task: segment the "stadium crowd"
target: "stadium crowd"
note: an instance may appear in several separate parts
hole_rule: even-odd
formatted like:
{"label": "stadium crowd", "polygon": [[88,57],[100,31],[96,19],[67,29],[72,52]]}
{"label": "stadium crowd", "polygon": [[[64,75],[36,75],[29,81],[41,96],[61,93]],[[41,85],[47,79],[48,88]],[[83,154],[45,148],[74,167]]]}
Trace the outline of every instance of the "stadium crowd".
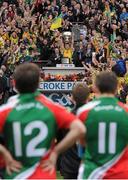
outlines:
{"label": "stadium crowd", "polygon": [[[55,66],[62,63],[62,58],[69,58],[69,63],[73,63],[77,67],[85,67],[86,73],[84,74],[91,74],[93,70],[98,69],[98,71],[106,70],[113,70],[119,76],[123,77],[127,73],[126,62],[128,58],[128,4],[127,0],[122,0],[118,1],[114,0],[90,0],[92,1],[84,0],[52,0],[54,1],[46,0],[13,0],[3,1],[1,0],[0,5],[0,67],[1,65],[0,76],[4,79],[4,87],[1,89],[11,89],[10,81],[12,73],[17,65],[26,62],[31,62],[40,63],[44,66]],[[71,41],[65,42],[63,33],[68,31],[72,33]],[[75,80],[80,79],[76,74],[72,77],[61,77],[60,79],[66,80],[71,79]],[[44,80],[59,79],[56,77],[49,78],[45,76]],[[3,80],[0,80],[1,85]],[[55,27],[51,28],[53,24]]]}
{"label": "stadium crowd", "polygon": [[[122,0],[118,1],[112,0],[107,1],[103,0],[93,0],[89,1],[83,0],[68,0],[64,1],[60,0],[25,0],[27,1],[19,0],[15,1],[11,0],[1,2],[0,11],[1,16],[0,21],[0,48],[1,52],[0,57],[0,64],[8,64],[9,66],[13,66],[20,63],[39,60],[43,62],[44,60],[48,66],[54,66],[58,63],[60,63],[62,57],[69,58],[71,63],[73,63],[77,66],[84,66],[89,64],[96,66],[101,62],[103,63],[108,62],[111,58],[115,60],[122,59],[126,59],[128,55],[128,25],[128,5],[127,0]],[[74,23],[81,23],[83,26],[79,33],[80,37],[77,39],[72,36],[72,41],[68,43],[63,41],[63,32],[68,31],[73,31]],[[55,19],[61,16],[62,22],[60,26],[56,26],[53,30],[51,27]],[[73,36],[75,36],[76,32],[73,32]]]}

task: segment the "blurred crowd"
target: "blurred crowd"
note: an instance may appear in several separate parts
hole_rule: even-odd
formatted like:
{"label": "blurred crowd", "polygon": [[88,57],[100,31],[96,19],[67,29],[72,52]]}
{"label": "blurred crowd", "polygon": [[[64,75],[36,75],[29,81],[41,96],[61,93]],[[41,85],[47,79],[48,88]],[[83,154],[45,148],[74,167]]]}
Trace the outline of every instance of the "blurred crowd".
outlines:
{"label": "blurred crowd", "polygon": [[[64,0],[66,1],[58,0],[13,0],[3,1],[1,0],[0,11],[0,64],[8,64],[13,69],[15,65],[25,62],[40,61],[46,63],[46,66],[55,66],[60,63],[62,58],[69,58],[69,63],[73,63],[77,66],[88,66],[90,64],[97,67],[99,63],[108,63],[108,61],[121,59],[125,60],[128,56],[128,4],[127,0],[88,0]],[[61,26],[54,29],[50,28],[55,19],[61,15],[62,21]],[[63,42],[63,33],[68,31],[72,32],[72,42]],[[83,26],[78,26],[78,30],[75,24],[80,24]],[[78,34],[77,29],[79,32],[79,37],[75,38]]]}
{"label": "blurred crowd", "polygon": [[[128,59],[128,1],[126,0],[64,0],[5,0],[7,1],[0,0],[0,68],[0,76],[4,76],[6,73],[6,79],[10,78],[16,66],[21,63],[30,62],[40,63],[43,66],[55,66],[62,63],[62,59],[68,59],[71,64],[73,63],[76,67],[84,67],[87,74],[90,73],[92,69],[100,69],[100,71],[108,69],[114,71],[118,76],[122,77],[127,73],[126,62]],[[64,32],[71,32],[71,41],[65,41],[63,37]],[[59,17],[61,18],[60,26],[53,29],[51,28],[53,24]],[[7,90],[10,83],[6,83],[6,88]]]}

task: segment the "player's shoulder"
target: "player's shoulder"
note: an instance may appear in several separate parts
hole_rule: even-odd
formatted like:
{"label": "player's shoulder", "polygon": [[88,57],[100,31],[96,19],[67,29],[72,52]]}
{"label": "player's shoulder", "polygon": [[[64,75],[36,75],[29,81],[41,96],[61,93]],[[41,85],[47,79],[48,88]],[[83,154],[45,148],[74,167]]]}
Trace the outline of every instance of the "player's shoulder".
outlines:
{"label": "player's shoulder", "polygon": [[100,100],[96,99],[98,100],[94,100],[84,105],[80,108],[78,109],[77,114],[78,115],[82,114],[81,113],[90,111],[95,107],[100,104]]}
{"label": "player's shoulder", "polygon": [[46,95],[40,94],[41,95],[37,96],[36,100],[42,103],[42,105],[43,105],[52,110],[59,109],[66,109],[60,105],[59,104],[54,102],[50,99],[45,96]]}
{"label": "player's shoulder", "polygon": [[123,102],[118,102],[118,105],[124,110],[128,113],[128,105],[121,103]]}
{"label": "player's shoulder", "polygon": [[39,95],[36,99],[38,101],[47,108],[48,108],[48,109],[54,116],[57,123],[60,129],[61,128],[69,128],[69,126],[72,122],[72,121],[76,119],[76,117],[68,111],[67,110],[66,108],[62,106],[57,103],[55,103],[51,100],[47,98],[47,97],[43,95]]}
{"label": "player's shoulder", "polygon": [[14,108],[17,104],[19,102],[18,95],[14,95],[16,96],[12,96],[12,97],[8,99],[7,103],[3,105],[0,107],[0,111],[1,113],[7,110],[10,110]]}
{"label": "player's shoulder", "polygon": [[19,96],[19,94],[12,96],[8,99],[9,100],[6,102],[10,103],[8,102],[13,102],[18,100]]}

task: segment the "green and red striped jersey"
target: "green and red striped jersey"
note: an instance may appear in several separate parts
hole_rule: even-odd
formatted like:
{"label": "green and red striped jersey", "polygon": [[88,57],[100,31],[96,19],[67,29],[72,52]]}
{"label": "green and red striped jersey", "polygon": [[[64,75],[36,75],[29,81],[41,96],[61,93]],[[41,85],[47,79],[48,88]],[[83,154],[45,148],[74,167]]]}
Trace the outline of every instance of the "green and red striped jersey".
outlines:
{"label": "green and red striped jersey", "polygon": [[51,147],[56,136],[57,130],[60,128],[68,128],[73,121],[76,117],[70,113],[64,108],[56,104],[49,100],[43,95],[38,92],[34,92],[36,93],[30,94],[18,95],[10,99],[7,104],[0,107],[0,132],[4,135],[4,139],[6,147],[10,151],[14,158],[22,163],[23,167],[20,173],[13,173],[10,177],[5,173],[5,179],[11,178],[24,179],[32,176],[35,172],[39,166],[39,163],[41,159],[46,157],[50,151]]}
{"label": "green and red striped jersey", "polygon": [[100,97],[85,105],[77,111],[78,116],[84,123],[87,129],[86,140],[86,149],[83,160],[84,163],[81,166],[79,172],[79,179],[121,179],[128,178],[128,146],[127,148],[128,140],[128,107],[119,102],[116,98],[112,97]]}

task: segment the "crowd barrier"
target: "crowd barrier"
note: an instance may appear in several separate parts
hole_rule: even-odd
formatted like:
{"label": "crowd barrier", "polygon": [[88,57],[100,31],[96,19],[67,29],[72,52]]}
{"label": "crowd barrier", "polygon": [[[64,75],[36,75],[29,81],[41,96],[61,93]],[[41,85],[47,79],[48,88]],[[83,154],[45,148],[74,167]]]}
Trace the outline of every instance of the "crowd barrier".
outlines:
{"label": "crowd barrier", "polygon": [[63,64],[59,66],[61,67],[43,67],[42,70],[45,74],[49,74],[58,75],[58,74],[63,75],[67,75],[77,73],[75,74],[81,73],[85,73],[85,68],[83,67],[73,67],[72,64],[69,64],[65,65],[67,64],[63,65]]}
{"label": "crowd barrier", "polygon": [[[77,83],[79,83],[80,82],[75,82],[55,81],[45,82],[41,81],[39,86],[39,90],[49,98],[55,102],[56,102],[66,107],[73,107],[73,106],[72,102],[71,102],[69,97],[72,91],[73,86]],[[77,73],[84,73],[85,71],[85,69],[83,68],[60,67],[58,68],[46,67],[41,70],[46,74],[50,74],[59,75],[57,74],[63,75],[67,75]]]}

